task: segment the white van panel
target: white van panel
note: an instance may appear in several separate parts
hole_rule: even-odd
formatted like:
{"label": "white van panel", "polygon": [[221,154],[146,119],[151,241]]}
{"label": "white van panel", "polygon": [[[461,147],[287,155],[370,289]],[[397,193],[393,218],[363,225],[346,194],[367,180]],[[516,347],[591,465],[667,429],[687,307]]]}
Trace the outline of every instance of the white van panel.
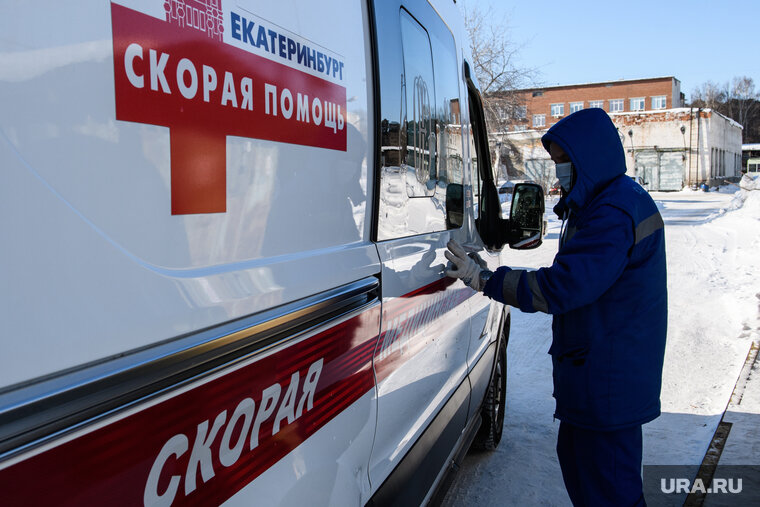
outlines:
{"label": "white van panel", "polygon": [[443,232],[389,241],[378,245],[383,265],[383,304],[382,329],[374,362],[377,381],[378,411],[377,430],[370,463],[370,482],[377,488],[398,465],[466,375],[470,330],[469,306],[467,300],[475,293],[460,281],[442,277],[446,260],[443,253],[451,232]]}
{"label": "white van panel", "polygon": [[[267,22],[281,33],[294,34],[339,57],[345,66],[330,82],[345,89],[345,151],[237,136],[226,136],[226,210],[214,213],[172,214],[171,131],[169,127],[116,119],[115,72],[123,62],[114,60],[112,11],[122,6],[163,24],[165,0],[122,1],[117,4],[91,0],[65,5],[57,1],[11,2],[0,5],[0,108],[0,156],[4,167],[0,197],[5,218],[0,226],[6,244],[0,257],[5,265],[25,268],[5,270],[0,307],[8,336],[14,336],[13,350],[0,358],[0,385],[9,385],[234,319],[370,275],[379,271],[377,255],[369,241],[368,196],[372,195],[372,181],[367,176],[367,154],[372,152],[368,126],[372,120],[368,99],[368,32],[361,2],[269,2],[222,0],[225,27],[232,11]],[[226,29],[223,44],[253,51],[251,44],[242,44]],[[269,54],[272,64],[299,70],[291,61]],[[148,45],[144,43],[145,85],[150,86]],[[179,94],[170,75],[167,80],[175,97]],[[330,22],[315,22],[330,11]],[[301,66],[304,75],[320,75]],[[217,94],[223,85],[220,70]]]}

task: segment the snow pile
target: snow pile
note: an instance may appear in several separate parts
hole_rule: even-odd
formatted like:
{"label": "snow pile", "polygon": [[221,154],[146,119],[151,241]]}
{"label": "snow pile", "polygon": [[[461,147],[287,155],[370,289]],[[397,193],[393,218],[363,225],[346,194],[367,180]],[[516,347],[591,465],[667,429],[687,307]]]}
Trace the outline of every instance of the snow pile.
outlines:
{"label": "snow pile", "polygon": [[733,183],[730,183],[725,185],[718,187],[718,192],[726,194],[733,194],[740,190],[740,188],[737,184]]}
{"label": "snow pile", "polygon": [[736,192],[734,198],[729,205],[728,210],[742,210],[742,215],[749,217],[760,218],[760,176],[751,177],[745,174],[739,184],[740,190]]}
{"label": "snow pile", "polygon": [[737,194],[737,196],[743,194],[744,202],[743,201],[742,211],[745,215],[759,219],[760,219],[760,191],[751,192],[743,190]]}
{"label": "snow pile", "polygon": [[760,190],[760,176],[750,176],[746,174],[742,178],[739,185],[741,189],[746,190]]}

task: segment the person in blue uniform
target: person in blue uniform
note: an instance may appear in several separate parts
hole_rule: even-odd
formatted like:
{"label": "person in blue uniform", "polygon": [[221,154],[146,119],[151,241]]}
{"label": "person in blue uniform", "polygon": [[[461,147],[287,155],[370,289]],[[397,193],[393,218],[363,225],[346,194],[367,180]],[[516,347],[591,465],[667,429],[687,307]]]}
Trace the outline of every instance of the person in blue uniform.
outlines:
{"label": "person in blue uniform", "polygon": [[453,241],[449,243],[447,276],[461,278],[466,284],[493,299],[528,312],[543,312],[553,315],[551,353],[556,404],[555,417],[560,420],[557,453],[568,495],[575,506],[623,506],[644,505],[641,472],[642,450],[642,425],[658,417],[667,321],[666,258],[663,219],[648,193],[625,174],[625,157],[621,139],[609,116],[599,108],[580,110],[557,122],[541,139],[555,164],[563,195],[553,210],[563,221],[558,252],[551,266],[532,271],[502,267],[491,273]]}

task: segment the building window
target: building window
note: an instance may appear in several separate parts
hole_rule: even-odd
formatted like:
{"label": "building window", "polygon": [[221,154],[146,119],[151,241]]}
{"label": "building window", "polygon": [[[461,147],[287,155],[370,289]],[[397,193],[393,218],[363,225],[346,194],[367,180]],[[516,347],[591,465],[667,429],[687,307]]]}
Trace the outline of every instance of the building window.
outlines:
{"label": "building window", "polygon": [[527,127],[524,125],[515,125],[513,129],[516,132],[522,132],[527,130]]}
{"label": "building window", "polygon": [[657,109],[665,109],[666,107],[667,96],[654,96],[651,98],[652,108],[652,109],[656,110]]}
{"label": "building window", "polygon": [[564,103],[559,103],[555,104],[551,104],[551,114],[553,117],[557,117],[565,115],[564,114]]}
{"label": "building window", "polygon": [[570,105],[570,112],[571,114],[576,112],[582,110],[583,108],[584,103],[582,102],[571,102]]}
{"label": "building window", "polygon": [[532,92],[532,97],[540,97],[544,95],[543,91],[536,91]]}
{"label": "building window", "polygon": [[589,107],[592,108],[604,108],[604,101],[602,100],[595,100],[593,101],[589,101]]}
{"label": "building window", "polygon": [[716,159],[716,150],[715,148],[711,148],[710,154],[710,177],[713,177],[717,160]]}
{"label": "building window", "polygon": [[498,110],[498,112],[500,120],[505,120],[508,118],[507,109],[503,107],[499,107]]}
{"label": "building window", "polygon": [[630,101],[630,110],[633,111],[643,111],[645,108],[645,100],[644,96],[639,98],[631,98]]}
{"label": "building window", "polygon": [[536,114],[538,115],[533,115],[533,127],[544,127],[546,124],[545,119],[545,115],[543,114]]}
{"label": "building window", "polygon": [[721,150],[721,170],[720,175],[725,177],[726,173],[726,154],[725,150]]}
{"label": "building window", "polygon": [[523,106],[517,106],[516,109],[516,118],[520,120],[523,120],[527,118],[527,106],[521,105]]}
{"label": "building window", "polygon": [[609,102],[609,112],[613,113],[616,112],[620,112],[624,111],[624,100],[622,99],[611,99]]}

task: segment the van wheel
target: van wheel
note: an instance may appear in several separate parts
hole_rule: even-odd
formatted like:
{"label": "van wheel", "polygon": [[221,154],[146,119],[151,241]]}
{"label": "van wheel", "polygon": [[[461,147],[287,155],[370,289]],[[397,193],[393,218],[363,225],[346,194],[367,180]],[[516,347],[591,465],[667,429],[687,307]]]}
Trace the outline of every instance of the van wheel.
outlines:
{"label": "van wheel", "polygon": [[473,447],[482,450],[495,450],[502,437],[506,404],[506,382],[507,366],[506,345],[509,333],[510,323],[509,315],[505,322],[501,339],[499,343],[498,356],[494,371],[491,379],[481,411],[482,424],[473,442]]}

